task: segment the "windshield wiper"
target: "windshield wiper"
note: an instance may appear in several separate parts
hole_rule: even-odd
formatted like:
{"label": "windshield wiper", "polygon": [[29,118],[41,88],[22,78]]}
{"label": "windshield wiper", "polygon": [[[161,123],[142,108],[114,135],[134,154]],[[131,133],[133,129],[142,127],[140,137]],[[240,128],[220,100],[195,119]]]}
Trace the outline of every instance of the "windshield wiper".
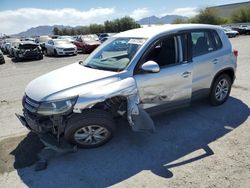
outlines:
{"label": "windshield wiper", "polygon": [[98,69],[97,67],[87,64],[84,64],[86,65],[82,65],[89,68]]}

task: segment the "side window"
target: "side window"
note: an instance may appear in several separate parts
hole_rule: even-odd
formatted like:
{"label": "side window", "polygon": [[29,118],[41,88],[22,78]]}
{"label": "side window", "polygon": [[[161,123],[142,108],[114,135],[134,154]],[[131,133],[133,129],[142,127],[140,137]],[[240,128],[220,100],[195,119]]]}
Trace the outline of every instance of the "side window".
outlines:
{"label": "side window", "polygon": [[203,55],[212,51],[215,51],[217,49],[215,45],[215,42],[212,35],[210,31],[193,31],[195,32],[191,32],[192,45],[193,53],[193,57],[200,56],[198,55]]}
{"label": "side window", "polygon": [[212,35],[214,39],[215,45],[217,50],[222,48],[222,42],[217,32],[215,30],[214,32],[213,30]]}
{"label": "side window", "polygon": [[145,58],[145,62],[151,60],[152,60],[159,64],[160,67],[177,63],[178,61],[178,47],[177,42],[178,44],[177,37],[168,37],[170,38],[166,38],[159,41],[154,45],[153,49],[149,51]]}

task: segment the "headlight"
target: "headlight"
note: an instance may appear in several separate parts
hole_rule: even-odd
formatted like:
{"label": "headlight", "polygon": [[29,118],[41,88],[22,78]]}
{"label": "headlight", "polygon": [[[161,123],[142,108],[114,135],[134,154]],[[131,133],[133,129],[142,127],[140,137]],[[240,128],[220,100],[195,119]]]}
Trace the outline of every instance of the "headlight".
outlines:
{"label": "headlight", "polygon": [[63,50],[65,48],[55,48],[58,50]]}
{"label": "headlight", "polygon": [[54,101],[46,102],[41,103],[37,111],[38,114],[45,115],[52,115],[61,114],[66,112],[73,108],[76,102],[78,97],[72,97],[74,98],[69,98],[67,99]]}

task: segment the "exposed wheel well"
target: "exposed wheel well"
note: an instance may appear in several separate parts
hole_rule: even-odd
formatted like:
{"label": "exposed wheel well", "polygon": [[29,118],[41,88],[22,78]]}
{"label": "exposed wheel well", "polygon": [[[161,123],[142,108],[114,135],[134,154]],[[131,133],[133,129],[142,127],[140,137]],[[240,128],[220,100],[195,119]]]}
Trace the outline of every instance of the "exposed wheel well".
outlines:
{"label": "exposed wheel well", "polygon": [[102,109],[109,112],[114,116],[112,117],[122,116],[121,112],[127,113],[127,98],[123,96],[114,96],[116,97],[109,98],[102,102],[98,103],[97,103],[91,108],[96,109]]}
{"label": "exposed wheel well", "polygon": [[220,71],[216,74],[210,87],[211,89],[213,85],[215,80],[221,75],[223,74],[227,74],[230,78],[233,84],[235,78],[235,74],[233,69],[231,68],[227,68],[229,69],[224,69]]}

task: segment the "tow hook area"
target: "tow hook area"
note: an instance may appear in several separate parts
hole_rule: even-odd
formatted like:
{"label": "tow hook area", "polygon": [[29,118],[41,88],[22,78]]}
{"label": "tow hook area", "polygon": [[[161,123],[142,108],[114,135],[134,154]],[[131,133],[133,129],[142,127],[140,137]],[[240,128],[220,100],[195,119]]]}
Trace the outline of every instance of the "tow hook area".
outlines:
{"label": "tow hook area", "polygon": [[77,147],[76,145],[72,145],[70,144],[62,138],[61,137],[60,142],[53,136],[49,134],[38,134],[42,143],[45,145],[45,148],[39,153],[38,158],[39,156],[39,161],[36,162],[35,167],[35,171],[38,171],[45,170],[47,167],[49,159],[53,158],[54,156],[64,154],[77,152]]}
{"label": "tow hook area", "polygon": [[60,141],[57,140],[53,135],[47,134],[39,134],[40,139],[46,147],[47,149],[51,149],[57,152],[62,153],[75,152],[77,151],[77,147],[76,145],[72,145],[67,142],[64,138],[60,138]]}

